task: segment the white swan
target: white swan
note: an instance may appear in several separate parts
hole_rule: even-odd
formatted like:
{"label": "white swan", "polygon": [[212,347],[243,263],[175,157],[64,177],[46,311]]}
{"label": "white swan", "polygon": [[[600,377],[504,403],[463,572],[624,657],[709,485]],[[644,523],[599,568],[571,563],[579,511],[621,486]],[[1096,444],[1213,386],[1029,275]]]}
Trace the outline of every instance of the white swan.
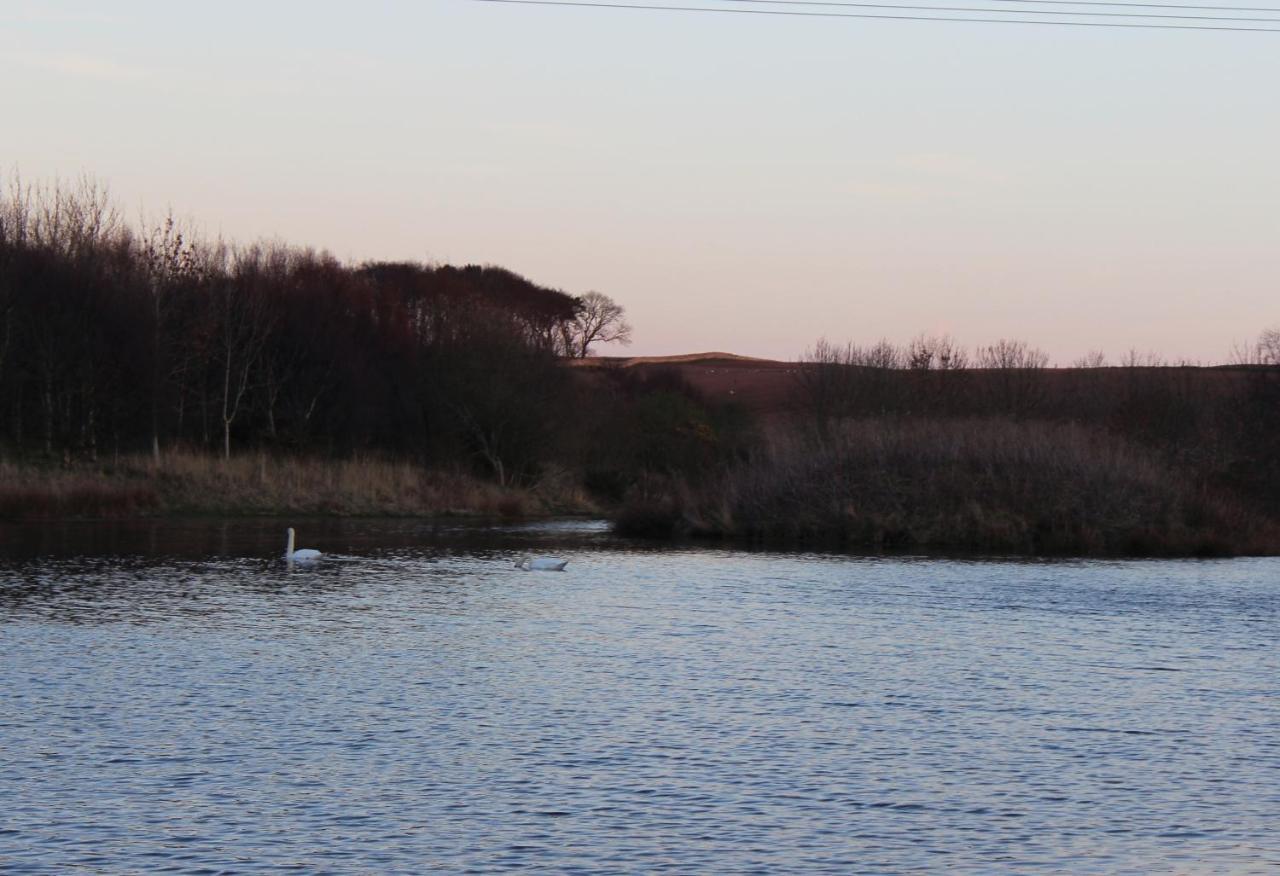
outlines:
{"label": "white swan", "polygon": [[527,555],[516,561],[515,568],[525,571],[563,571],[567,565],[568,560],[560,560],[548,558],[533,558]]}
{"label": "white swan", "polygon": [[311,562],[319,559],[322,555],[320,551],[312,549],[307,549],[295,550],[295,529],[291,527],[287,529],[287,546],[284,558],[291,562]]}

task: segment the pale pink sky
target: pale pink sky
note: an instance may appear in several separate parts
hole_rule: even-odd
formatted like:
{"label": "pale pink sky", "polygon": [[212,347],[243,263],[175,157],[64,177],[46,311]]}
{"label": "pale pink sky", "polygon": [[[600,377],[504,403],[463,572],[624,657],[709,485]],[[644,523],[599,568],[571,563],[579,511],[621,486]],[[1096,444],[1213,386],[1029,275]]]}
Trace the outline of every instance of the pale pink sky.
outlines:
{"label": "pale pink sky", "polygon": [[500,264],[567,292],[603,291],[625,305],[635,326],[636,354],[722,349],[753,355],[794,357],[820,336],[864,342],[947,330],[969,346],[1008,336],[1028,339],[1064,363],[1096,347],[1117,358],[1130,348],[1211,361],[1280,319],[1280,112],[1280,34],[1063,29],[929,23],[808,20],[503,6],[454,0],[419,3],[80,3],[51,1],[0,5],[0,162],[35,180],[88,172],[107,183],[128,213],[174,211],[238,241],[266,235],[325,248],[350,259],[411,258]]}

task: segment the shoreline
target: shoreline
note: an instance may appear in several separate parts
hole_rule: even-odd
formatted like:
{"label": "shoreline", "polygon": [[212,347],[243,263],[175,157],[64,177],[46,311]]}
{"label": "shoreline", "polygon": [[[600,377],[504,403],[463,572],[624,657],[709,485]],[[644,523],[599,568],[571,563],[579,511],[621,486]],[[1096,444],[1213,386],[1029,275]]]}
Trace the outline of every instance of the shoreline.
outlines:
{"label": "shoreline", "polygon": [[1167,553],[1034,551],[937,543],[891,546],[869,542],[841,541],[837,539],[770,539],[738,534],[699,532],[681,532],[661,535],[637,534],[618,527],[614,516],[602,513],[565,513],[547,512],[511,517],[494,516],[477,513],[405,514],[325,514],[295,515],[256,513],[229,514],[188,512],[163,512],[128,516],[85,516],[0,518],[0,532],[8,528],[19,532],[32,527],[133,527],[158,525],[213,524],[246,525],[254,522],[283,526],[287,523],[302,528],[364,523],[458,525],[478,528],[557,522],[604,523],[610,535],[643,551],[724,550],[749,554],[808,554],[859,560],[901,560],[1059,564],[1063,563],[1172,561],[1205,562],[1278,558],[1280,553],[1247,553],[1213,552]]}
{"label": "shoreline", "polygon": [[463,471],[371,457],[337,460],[257,454],[234,456],[230,459],[176,451],[156,459],[138,456],[65,465],[7,461],[0,464],[0,520],[21,522],[140,519],[164,517],[469,518],[499,519],[602,515],[602,509],[573,478],[563,471],[548,471],[535,486],[501,486]]}
{"label": "shoreline", "polygon": [[[1280,528],[1232,503],[1180,484],[1174,472],[1136,457],[1125,448],[1039,428],[1011,425],[1002,435],[980,430],[968,435],[968,450],[936,455],[937,436],[924,428],[865,424],[854,440],[822,448],[782,443],[738,469],[696,485],[675,479],[653,491],[632,490],[619,501],[601,500],[587,490],[579,473],[548,467],[531,486],[502,486],[466,471],[375,457],[328,459],[248,453],[229,459],[184,451],[90,462],[52,464],[36,460],[0,462],[0,523],[51,525],[72,522],[227,519],[300,520],[534,521],[560,519],[604,519],[617,536],[671,545],[720,545],[749,550],[815,551],[868,556],[993,556],[1030,559],[1209,558],[1280,556]],[[1045,498],[1069,487],[1079,493],[1074,500],[1050,505]],[[899,450],[887,455],[866,450],[890,439]],[[1006,451],[1040,448],[1031,459],[1013,460]],[[838,471],[846,482],[831,493],[832,475]],[[988,474],[974,477],[975,462]],[[840,497],[859,495],[856,505]]]}

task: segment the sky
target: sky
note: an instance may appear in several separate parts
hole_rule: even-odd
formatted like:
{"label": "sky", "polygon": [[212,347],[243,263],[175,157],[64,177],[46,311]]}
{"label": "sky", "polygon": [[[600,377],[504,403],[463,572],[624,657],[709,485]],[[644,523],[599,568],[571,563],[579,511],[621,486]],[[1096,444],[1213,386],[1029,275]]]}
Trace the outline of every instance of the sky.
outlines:
{"label": "sky", "polygon": [[1006,337],[1028,340],[1063,365],[1093,349],[1117,359],[1131,349],[1196,361],[1219,361],[1280,317],[1280,33],[1228,33],[811,18],[532,6],[453,0],[410,2],[89,2],[0,0],[0,168],[32,182],[89,175],[108,186],[127,217],[155,217],[170,209],[207,233],[245,242],[264,237],[312,246],[349,260],[400,259],[501,265],[574,295],[597,289],[623,304],[634,327],[634,355],[720,350],[776,358],[796,358],[819,337],[862,343],[947,332],[970,347]]}

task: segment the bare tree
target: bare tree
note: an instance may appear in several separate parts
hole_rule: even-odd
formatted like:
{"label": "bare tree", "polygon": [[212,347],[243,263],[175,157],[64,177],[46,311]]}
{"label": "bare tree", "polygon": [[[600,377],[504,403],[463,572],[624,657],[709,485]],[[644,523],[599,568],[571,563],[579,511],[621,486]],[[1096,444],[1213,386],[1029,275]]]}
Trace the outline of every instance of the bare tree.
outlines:
{"label": "bare tree", "polygon": [[851,343],[840,347],[823,337],[801,356],[796,375],[797,400],[820,431],[825,431],[833,420],[849,415],[857,393],[857,376],[854,368],[860,353]]}
{"label": "bare tree", "polygon": [[565,373],[547,351],[529,348],[523,341],[500,330],[493,329],[473,335],[466,344],[440,352],[435,361],[436,367],[431,389],[451,414],[463,442],[503,486],[529,482],[534,475],[541,450],[552,443]]}
{"label": "bare tree", "polygon": [[203,270],[197,243],[179,225],[170,212],[165,219],[147,230],[140,250],[149,301],[151,356],[150,418],[152,456],[157,462],[160,457],[160,406],[164,385],[170,374],[168,331],[169,313],[174,295],[182,288],[199,282]]}
{"label": "bare tree", "polygon": [[1099,368],[1106,367],[1107,361],[1105,353],[1101,350],[1090,350],[1089,352],[1077,359],[1072,363],[1072,367],[1081,369],[1088,368]]}
{"label": "bare tree", "polygon": [[1280,327],[1274,327],[1263,331],[1257,344],[1258,358],[1263,364],[1274,365],[1280,365]]}
{"label": "bare tree", "polygon": [[[12,290],[4,282],[0,280],[0,386],[3,385],[4,368],[13,334],[13,319]],[[3,270],[3,263],[0,261],[0,270]]]}
{"label": "bare tree", "polygon": [[260,246],[253,246],[236,254],[230,277],[222,279],[214,293],[217,323],[216,338],[217,363],[221,385],[221,412],[224,458],[229,460],[231,450],[230,435],[232,426],[251,387],[251,380],[273,328],[271,317],[261,286],[268,281],[268,275],[282,268],[282,262],[288,256],[280,249],[265,249]]}
{"label": "bare tree", "polygon": [[962,347],[949,335],[930,335],[920,334],[910,342],[901,356],[905,361],[905,366],[912,370],[938,370],[945,371],[962,370],[968,367],[969,359],[967,351]]}
{"label": "bare tree", "polygon": [[16,177],[4,206],[6,240],[25,253],[33,270],[11,294],[24,298],[22,321],[27,348],[23,355],[26,368],[36,382],[45,455],[53,454],[55,438],[70,440],[74,434],[91,455],[96,451],[102,387],[110,367],[123,356],[95,366],[95,345],[106,335],[105,319],[121,273],[126,271],[132,239],[104,188],[85,176],[74,185],[24,186]]}
{"label": "bare tree", "polygon": [[931,370],[934,365],[936,353],[928,337],[922,334],[909,342],[905,352],[907,368],[914,371],[920,371]]}
{"label": "bare tree", "polygon": [[1047,353],[1018,340],[1002,339],[990,345],[977,348],[977,367],[993,372],[987,382],[991,402],[996,409],[1015,418],[1028,415],[1044,402],[1047,392],[1043,371],[1047,367],[1049,358]]}
{"label": "bare tree", "polygon": [[1121,366],[1127,368],[1152,367],[1165,367],[1168,363],[1161,355],[1153,351],[1141,352],[1136,348],[1130,348],[1121,360]]}
{"label": "bare tree", "polygon": [[988,346],[978,348],[977,357],[977,367],[988,369],[1042,369],[1047,367],[1049,359],[1048,354],[1021,341],[1002,339]]}
{"label": "bare tree", "polygon": [[[898,347],[885,338],[866,348],[849,342],[841,346],[821,338],[802,358],[797,374],[798,398],[820,431],[825,431],[834,421],[858,415],[885,413],[899,401],[901,385],[895,372],[912,367],[923,367],[926,355],[930,363],[938,360],[939,349],[931,345],[926,352],[922,346]],[[957,361],[958,349],[947,338],[947,362]],[[918,364],[913,364],[912,356],[919,356]]]}
{"label": "bare tree", "polygon": [[572,358],[584,358],[590,355],[592,344],[616,343],[630,345],[632,328],[626,321],[624,308],[602,292],[590,291],[581,296],[574,319],[561,325],[563,354]]}
{"label": "bare tree", "polygon": [[4,367],[13,336],[15,285],[12,276],[11,264],[20,243],[17,226],[22,218],[16,208],[12,210],[6,200],[0,200],[0,389],[4,386]]}
{"label": "bare tree", "polygon": [[869,368],[888,370],[902,368],[906,363],[905,353],[887,339],[883,338],[875,344],[863,350],[851,349],[857,350],[859,361],[857,363]]}
{"label": "bare tree", "polygon": [[107,242],[118,237],[126,231],[122,217],[112,201],[107,187],[86,175],[70,186],[55,180],[51,188],[39,186],[25,195],[34,206],[27,232],[35,246],[54,252],[72,261],[84,260],[97,254]]}

